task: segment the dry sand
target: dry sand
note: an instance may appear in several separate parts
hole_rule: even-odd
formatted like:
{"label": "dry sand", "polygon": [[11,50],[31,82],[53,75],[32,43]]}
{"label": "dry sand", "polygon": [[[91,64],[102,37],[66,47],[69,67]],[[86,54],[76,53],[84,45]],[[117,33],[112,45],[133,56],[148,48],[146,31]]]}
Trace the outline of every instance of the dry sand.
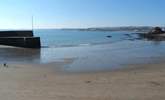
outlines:
{"label": "dry sand", "polygon": [[[136,68],[132,68],[123,70],[110,72],[90,73],[83,73],[79,74],[75,73],[70,74],[68,73],[61,73],[50,68],[47,66],[52,66],[56,67],[60,64],[37,65],[23,64],[16,65],[12,64],[7,67],[0,66],[0,99],[3,100],[165,100],[165,64],[137,65],[141,67]],[[136,65],[131,65],[134,66]]]}

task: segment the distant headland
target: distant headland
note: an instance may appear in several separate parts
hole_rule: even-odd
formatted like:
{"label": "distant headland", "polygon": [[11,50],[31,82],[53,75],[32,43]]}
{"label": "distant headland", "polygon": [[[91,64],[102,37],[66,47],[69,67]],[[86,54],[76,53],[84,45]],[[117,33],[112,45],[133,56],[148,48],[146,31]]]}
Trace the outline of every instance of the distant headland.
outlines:
{"label": "distant headland", "polygon": [[[141,32],[148,32],[155,28],[154,26],[125,26],[121,27],[103,27],[89,28],[64,28],[61,30],[72,30],[87,31],[126,31]],[[165,27],[159,27],[163,30],[165,30]]]}

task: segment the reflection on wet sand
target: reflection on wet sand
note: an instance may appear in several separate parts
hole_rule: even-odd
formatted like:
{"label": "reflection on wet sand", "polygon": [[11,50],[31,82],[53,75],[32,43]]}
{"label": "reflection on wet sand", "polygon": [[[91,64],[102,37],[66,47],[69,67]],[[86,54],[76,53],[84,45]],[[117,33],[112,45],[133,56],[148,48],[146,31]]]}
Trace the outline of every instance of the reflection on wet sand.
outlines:
{"label": "reflection on wet sand", "polygon": [[18,62],[22,62],[26,63],[24,62],[36,63],[40,62],[40,50],[38,49],[30,49],[22,48],[6,47],[0,47],[0,56],[1,54],[0,59],[1,62],[0,63],[7,62],[11,63]]}

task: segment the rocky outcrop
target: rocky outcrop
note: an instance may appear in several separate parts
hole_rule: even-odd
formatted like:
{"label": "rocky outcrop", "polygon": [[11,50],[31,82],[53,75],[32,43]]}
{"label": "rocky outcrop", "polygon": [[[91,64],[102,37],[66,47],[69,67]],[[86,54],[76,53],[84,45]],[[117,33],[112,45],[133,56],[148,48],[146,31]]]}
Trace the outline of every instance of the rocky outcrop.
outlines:
{"label": "rocky outcrop", "polygon": [[165,34],[165,30],[164,32],[160,27],[156,27],[150,32],[148,33],[151,34]]}
{"label": "rocky outcrop", "polygon": [[165,31],[164,31],[159,27],[154,27],[156,28],[152,28],[154,29],[147,33],[138,33],[138,34],[141,39],[145,39],[155,41],[165,41]]}

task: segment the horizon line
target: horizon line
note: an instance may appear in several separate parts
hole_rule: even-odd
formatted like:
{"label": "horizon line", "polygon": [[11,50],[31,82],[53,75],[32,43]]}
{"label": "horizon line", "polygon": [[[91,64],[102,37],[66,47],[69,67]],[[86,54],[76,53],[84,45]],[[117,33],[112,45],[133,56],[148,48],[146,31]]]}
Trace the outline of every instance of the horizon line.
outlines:
{"label": "horizon line", "polygon": [[[165,26],[161,25],[150,25],[152,26],[146,25],[136,25],[138,26],[134,25],[127,25],[129,26],[125,25],[127,26],[102,26],[98,27],[100,26],[94,27],[62,27],[64,28],[60,27],[62,28],[53,27],[49,28],[50,27],[46,27],[40,28],[42,27],[38,28],[33,28],[34,30],[37,29],[82,29],[95,28],[111,28],[124,27],[165,27]],[[0,27],[0,30],[32,30],[32,28],[5,28],[1,29]]]}

